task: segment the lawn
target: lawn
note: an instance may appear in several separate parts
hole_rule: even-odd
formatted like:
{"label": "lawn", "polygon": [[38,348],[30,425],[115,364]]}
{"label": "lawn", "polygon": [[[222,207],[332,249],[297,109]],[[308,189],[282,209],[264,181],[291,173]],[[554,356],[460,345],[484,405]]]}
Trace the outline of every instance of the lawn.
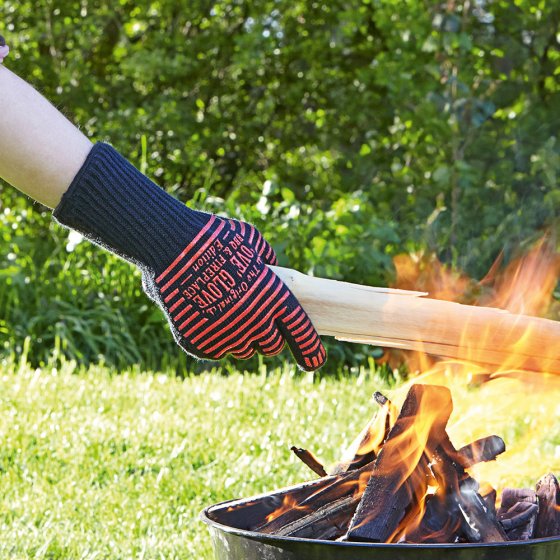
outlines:
{"label": "lawn", "polygon": [[[292,367],[267,373],[263,365],[260,373],[222,373],[218,371],[181,380],[168,374],[134,371],[113,374],[102,366],[83,370],[70,363],[58,369],[31,370],[26,366],[3,364],[0,379],[1,448],[0,457],[1,508],[0,513],[0,557],[48,559],[65,558],[181,558],[212,559],[209,534],[198,518],[199,511],[211,503],[264,491],[306,479],[310,473],[290,454],[289,445],[307,446],[328,463],[333,463],[372,414],[371,394],[377,389],[393,392],[375,372],[364,371],[352,377],[335,376],[319,380],[310,375],[295,373]],[[557,466],[560,458],[560,425],[558,409],[527,407],[517,409],[511,418],[481,425],[479,435],[503,428],[508,439],[522,442],[538,421],[528,411],[550,417],[534,443],[541,469]],[[484,388],[467,391],[468,397],[459,407],[476,407],[480,416]]]}

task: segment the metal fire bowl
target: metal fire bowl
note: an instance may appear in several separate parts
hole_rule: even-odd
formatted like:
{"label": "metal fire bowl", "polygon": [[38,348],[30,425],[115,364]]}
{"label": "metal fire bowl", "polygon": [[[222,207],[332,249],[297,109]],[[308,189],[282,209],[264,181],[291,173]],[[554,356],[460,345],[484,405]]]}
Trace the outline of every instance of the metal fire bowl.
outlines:
{"label": "metal fire bowl", "polygon": [[[483,544],[380,544],[328,541],[275,536],[252,531],[248,529],[255,526],[282,503],[283,496],[290,489],[284,489],[273,493],[245,499],[223,502],[206,508],[201,514],[201,519],[209,526],[214,548],[216,560],[560,560],[560,538],[547,538],[503,543]],[[309,486],[311,490],[317,482],[313,482]]]}

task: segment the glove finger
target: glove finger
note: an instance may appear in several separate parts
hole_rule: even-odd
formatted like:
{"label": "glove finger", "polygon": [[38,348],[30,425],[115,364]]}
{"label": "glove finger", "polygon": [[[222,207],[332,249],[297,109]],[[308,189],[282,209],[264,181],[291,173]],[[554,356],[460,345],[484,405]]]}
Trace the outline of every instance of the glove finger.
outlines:
{"label": "glove finger", "polygon": [[284,314],[277,322],[279,328],[286,340],[295,359],[300,367],[307,371],[312,371],[321,367],[326,361],[327,356],[326,351],[317,332],[313,326],[308,316],[292,294],[294,306],[290,306],[291,312]]}
{"label": "glove finger", "polygon": [[251,358],[256,352],[257,351],[253,348],[251,347],[247,349],[248,350],[237,352],[232,352],[231,354],[237,359],[245,360]]}
{"label": "glove finger", "polygon": [[259,231],[251,224],[244,222],[238,222],[241,226],[242,229],[241,234],[245,236],[250,246],[254,247],[266,264],[271,265],[277,265],[278,261],[277,257],[271,245],[267,242]]}
{"label": "glove finger", "polygon": [[285,340],[281,332],[275,324],[273,324],[271,329],[268,329],[266,334],[259,339],[256,343],[256,347],[259,353],[266,356],[272,356],[280,353],[283,349],[285,344]]}
{"label": "glove finger", "polygon": [[273,321],[268,328],[257,338],[252,338],[245,342],[243,346],[232,349],[230,352],[235,358],[246,359],[253,356],[255,352],[259,353],[266,356],[271,356],[277,354],[282,351],[285,342],[281,333]]}

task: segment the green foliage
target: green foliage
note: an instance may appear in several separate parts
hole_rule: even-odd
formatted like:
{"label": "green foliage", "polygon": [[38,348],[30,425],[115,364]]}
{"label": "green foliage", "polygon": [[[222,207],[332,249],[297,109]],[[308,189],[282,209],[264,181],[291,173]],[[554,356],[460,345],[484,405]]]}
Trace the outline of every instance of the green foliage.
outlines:
{"label": "green foliage", "polygon": [[[480,277],[503,247],[507,254],[557,220],[560,194],[556,181],[560,151],[557,136],[560,120],[558,28],[560,13],[553,3],[511,0],[442,3],[359,0],[316,2],[277,0],[241,1],[109,0],[6,1],[0,5],[0,21],[13,49],[8,65],[33,83],[94,139],[107,139],[170,192],[192,205],[246,219],[256,224],[277,249],[282,264],[319,275],[372,284],[385,284],[391,274],[391,259],[396,253],[424,248]],[[113,361],[116,352],[128,352],[131,359],[172,355],[166,333],[147,328],[158,321],[138,290],[137,276],[125,265],[80,244],[73,255],[64,251],[66,233],[52,227],[44,240],[48,218],[38,209],[28,210],[28,242],[9,232],[1,249],[2,274],[9,277],[13,266],[21,273],[5,296],[0,335],[7,330],[21,346],[23,332],[35,316],[33,343],[40,353],[59,336],[69,337],[66,355]],[[105,318],[105,327],[87,325],[98,336],[90,346],[74,327],[60,325],[55,315],[73,316],[77,326],[86,321],[86,308]],[[14,194],[2,192],[4,207],[14,205]],[[15,306],[24,302],[31,307],[18,319]],[[53,304],[41,318],[45,299]]]}

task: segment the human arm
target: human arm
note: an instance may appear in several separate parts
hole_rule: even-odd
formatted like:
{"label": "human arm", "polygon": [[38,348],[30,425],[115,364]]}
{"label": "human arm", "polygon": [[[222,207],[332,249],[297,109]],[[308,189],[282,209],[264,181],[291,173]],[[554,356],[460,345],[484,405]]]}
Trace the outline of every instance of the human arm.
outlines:
{"label": "human arm", "polygon": [[193,210],[169,195],[136,169],[112,147],[101,142],[94,145],[52,105],[34,89],[7,69],[0,66],[0,101],[3,105],[0,118],[0,176],[33,198],[55,209],[54,216],[61,224],[79,231],[89,239],[135,264],[142,270],[144,287],[147,293],[164,311],[175,339],[186,352],[202,358],[219,359],[229,354],[241,359],[249,358],[256,352],[268,355],[276,354],[288,343],[299,365],[304,369],[313,370],[325,363],[326,352],[311,322],[291,292],[268,266],[277,263],[273,250],[256,229],[249,224]]}
{"label": "human arm", "polygon": [[92,143],[59,111],[30,85],[0,63],[0,176],[12,185],[32,198],[51,208],[56,206],[85,160],[92,147]]}

